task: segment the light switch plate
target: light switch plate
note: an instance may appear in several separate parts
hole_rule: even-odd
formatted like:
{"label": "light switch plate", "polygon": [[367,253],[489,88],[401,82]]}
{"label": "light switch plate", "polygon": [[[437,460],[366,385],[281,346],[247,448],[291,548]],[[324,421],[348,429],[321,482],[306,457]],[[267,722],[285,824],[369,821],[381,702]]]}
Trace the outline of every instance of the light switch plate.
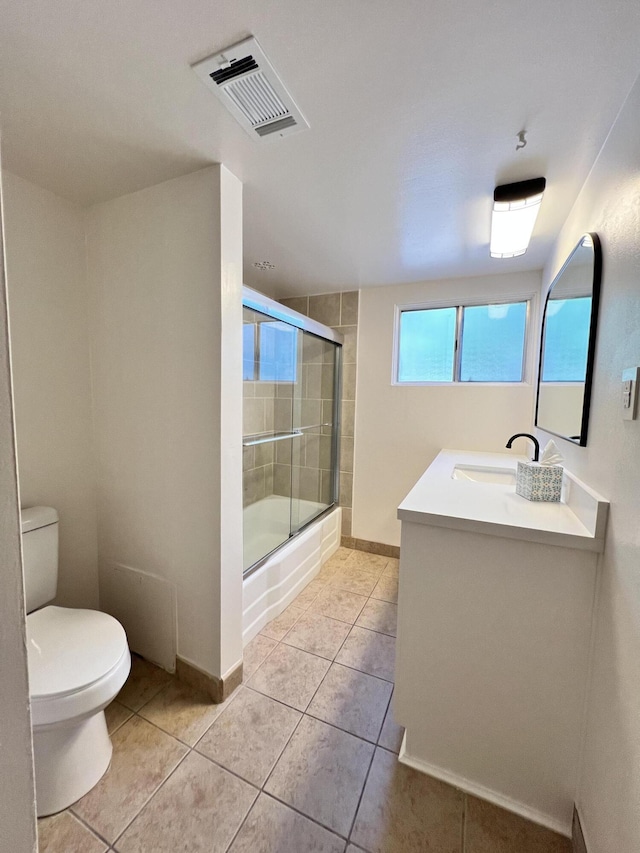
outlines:
{"label": "light switch plate", "polygon": [[637,413],[638,381],[639,381],[640,367],[636,367],[623,370],[622,377],[622,395],[623,419],[628,420],[635,420]]}

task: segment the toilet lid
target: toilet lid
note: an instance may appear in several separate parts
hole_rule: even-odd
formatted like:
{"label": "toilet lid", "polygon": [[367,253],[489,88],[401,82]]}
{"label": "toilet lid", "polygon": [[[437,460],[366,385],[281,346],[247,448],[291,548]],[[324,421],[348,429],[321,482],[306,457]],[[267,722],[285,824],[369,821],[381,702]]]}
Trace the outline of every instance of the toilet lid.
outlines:
{"label": "toilet lid", "polygon": [[127,649],[127,641],[125,631],[118,621],[107,614],[98,611],[49,606],[28,615],[26,620],[30,693],[32,699],[64,695],[82,690],[110,672],[118,663]]}

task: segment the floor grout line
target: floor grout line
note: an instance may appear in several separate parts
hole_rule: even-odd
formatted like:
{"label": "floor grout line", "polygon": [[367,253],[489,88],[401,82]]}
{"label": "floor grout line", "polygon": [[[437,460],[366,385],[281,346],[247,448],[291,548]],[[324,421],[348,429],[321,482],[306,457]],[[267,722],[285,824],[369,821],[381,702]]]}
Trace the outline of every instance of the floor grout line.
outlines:
{"label": "floor grout line", "polygon": [[220,769],[228,773],[244,783],[252,787],[259,792],[263,789],[262,788],[241,775],[236,771],[230,769],[218,760],[207,755],[194,748],[190,751],[195,753],[199,756],[208,761]]}
{"label": "floor grout line", "polygon": [[265,789],[276,767],[301,724],[306,714],[302,713],[295,727],[279,754],[277,758],[266,777],[260,789],[266,793],[268,793]]}
{"label": "floor grout line", "polygon": [[391,681],[382,677],[382,676],[372,674],[372,673],[361,670],[356,667],[343,662],[344,661],[334,661],[338,664],[345,667],[364,674],[373,677],[390,684],[395,684],[395,681]]}
{"label": "floor grout line", "polygon": [[136,714],[133,716],[138,716],[141,720],[150,725],[161,732],[165,735],[177,741],[180,745],[185,747],[189,750],[192,750],[193,748],[189,743],[183,740],[179,737],[163,728],[157,723],[148,719],[140,714]]}
{"label": "floor grout line", "polygon": [[78,815],[73,811],[73,804],[64,811],[67,811],[80,823],[109,847],[112,843],[98,832],[84,819]]}
{"label": "floor grout line", "polygon": [[[344,728],[336,723],[324,719],[317,716],[307,710],[304,713],[305,716],[329,726],[349,735],[365,743],[375,747],[379,745],[377,739],[373,740],[359,735],[348,729]],[[384,722],[384,715],[382,722],[380,725],[380,730],[377,737],[379,738]]]}
{"label": "floor grout line", "polygon": [[397,637],[396,635],[392,635],[385,632],[374,629],[356,622],[351,626],[366,630],[379,635],[384,636],[390,637],[395,640]]}
{"label": "floor grout line", "polygon": [[[282,805],[319,827],[331,833],[347,843],[348,845],[348,837],[339,832],[300,810],[299,808],[282,799],[273,793],[265,790],[261,791],[265,796],[270,797]],[[295,851],[295,853],[302,853],[302,851]]]}
{"label": "floor grout line", "polygon": [[[311,701],[310,699],[306,706],[304,710],[290,704],[281,699],[277,699],[269,694],[265,693],[253,686],[247,684],[243,686],[255,693],[259,695],[267,698],[277,702],[284,706],[304,715],[306,713],[306,709]],[[326,675],[326,673],[323,677],[323,680]]]}
{"label": "floor grout line", "polygon": [[[395,688],[395,680],[391,681],[382,677],[337,660],[337,657],[350,636],[351,632],[350,631],[336,654],[336,657],[332,659],[326,658],[322,656],[294,646],[293,646],[278,640],[277,645],[283,644],[289,648],[295,648],[298,650],[324,661],[329,662],[330,665],[322,680],[323,682],[333,663],[351,670],[376,679],[385,683],[390,684]],[[269,694],[263,692],[256,687],[255,687],[247,682],[242,685],[254,691],[277,701],[284,705],[300,712],[305,713],[320,686],[318,686],[311,699],[302,712],[300,708],[293,706],[281,699],[277,699]],[[261,666],[261,664],[252,675],[249,680],[250,681]],[[275,650],[275,646],[271,653],[272,654]],[[352,627],[362,627],[353,625],[352,625]],[[382,636],[388,636],[390,635],[382,634]],[[380,633],[371,631],[371,633]],[[391,637],[391,639],[396,639],[395,637]],[[370,629],[362,629],[366,630]]]}
{"label": "floor grout line", "polygon": [[142,806],[124,828],[111,843],[114,849],[117,849],[116,845],[146,807],[176,771],[180,765],[184,762],[192,750],[189,748],[187,752],[181,758],[167,776],[158,786],[147,799]]}
{"label": "floor grout line", "polygon": [[[317,717],[308,710],[316,694],[322,685],[329,671],[327,671],[312,698],[307,705],[304,711],[289,704],[280,699],[277,699],[254,688],[248,685],[242,685],[255,693],[278,703],[305,716],[309,717],[347,734],[370,745],[376,746],[380,746],[390,752],[394,752],[388,748],[381,745],[376,741],[370,740],[349,730],[343,728],[335,723]],[[385,683],[393,686],[393,682],[389,682],[382,679],[377,679]],[[381,727],[380,733],[384,724],[384,717]],[[362,671],[347,667],[357,672]],[[367,673],[360,673],[366,675],[370,675]],[[376,678],[376,676],[370,676],[369,677]],[[337,665],[342,666],[342,664]]]}
{"label": "floor grout line", "polygon": [[[227,706],[219,711],[216,716],[207,727],[201,736],[197,739],[192,748],[195,749],[198,745],[208,733],[214,725],[220,718],[232,705],[239,695],[239,688],[246,685],[242,682],[228,698],[226,701],[228,702]],[[223,702],[218,704],[224,704]]]}
{"label": "floor grout line", "polygon": [[263,790],[259,789],[257,794],[253,802],[241,821],[236,831],[233,835],[229,843],[225,848],[225,853],[227,853],[233,845],[236,839],[241,832],[249,816],[254,809]]}
{"label": "floor grout line", "polygon": [[[333,829],[301,811],[290,803],[286,802],[273,793],[265,789],[274,771],[283,755],[303,721],[305,716],[309,716],[305,712],[301,712],[297,709],[301,716],[293,730],[273,764],[259,790],[258,795],[251,806],[226,850],[228,852],[241,831],[246,821],[256,804],[260,794],[270,797],[284,806],[320,827],[330,832],[348,842],[345,836],[338,833]],[[258,693],[260,691],[252,691]],[[213,759],[209,759],[217,763]]]}
{"label": "floor grout line", "polygon": [[385,712],[378,736],[376,742],[376,746],[380,745],[380,740],[382,733],[391,705],[393,699],[393,695],[395,690],[395,682],[394,684],[386,707]]}
{"label": "floor grout line", "polygon": [[347,843],[350,843],[353,831],[364,795],[366,787],[376,753],[376,747],[374,747],[369,764],[360,793],[347,838]]}
{"label": "floor grout line", "polygon": [[[325,657],[317,654],[306,649],[302,649],[284,642],[285,637],[281,640],[274,640],[276,645],[283,644],[290,648],[294,648],[305,653],[326,661],[330,661],[332,663],[337,663],[348,668],[361,672],[372,677],[377,678],[388,683],[394,684],[395,682],[364,670],[360,670],[356,667],[352,666],[341,661],[337,661],[337,657],[351,634],[351,630],[350,630],[345,639],[342,643],[335,657],[331,659]],[[352,629],[355,628],[361,629],[380,636],[388,637],[396,642],[397,636],[392,635],[359,625],[355,623],[344,623],[350,625]],[[256,669],[249,678],[249,681],[264,664],[269,656],[275,651],[275,646]]]}
{"label": "floor grout line", "polygon": [[462,796],[463,800],[462,805],[462,815],[461,838],[461,844],[460,853],[465,853],[466,845],[466,828],[467,806],[467,794],[464,792],[462,792]]}

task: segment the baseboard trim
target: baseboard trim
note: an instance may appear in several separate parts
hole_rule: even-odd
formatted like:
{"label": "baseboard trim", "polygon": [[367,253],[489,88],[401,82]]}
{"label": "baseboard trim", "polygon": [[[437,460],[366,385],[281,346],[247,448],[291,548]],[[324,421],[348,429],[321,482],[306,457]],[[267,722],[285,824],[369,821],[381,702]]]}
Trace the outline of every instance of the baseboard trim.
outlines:
{"label": "baseboard trim", "polygon": [[242,682],[243,676],[243,665],[241,661],[227,673],[223,678],[219,678],[203,671],[189,661],[177,656],[175,677],[196,690],[208,696],[215,705],[224,702]]}
{"label": "baseboard trim", "polygon": [[409,755],[406,750],[406,733],[405,733],[398,758],[400,762],[412,768],[449,784],[465,792],[505,809],[568,838],[571,838],[571,826],[490,789],[469,780],[459,775]]}
{"label": "baseboard trim", "polygon": [[398,559],[400,556],[400,547],[396,546],[365,540],[343,535],[341,538],[341,543],[342,547],[354,549],[377,555]]}

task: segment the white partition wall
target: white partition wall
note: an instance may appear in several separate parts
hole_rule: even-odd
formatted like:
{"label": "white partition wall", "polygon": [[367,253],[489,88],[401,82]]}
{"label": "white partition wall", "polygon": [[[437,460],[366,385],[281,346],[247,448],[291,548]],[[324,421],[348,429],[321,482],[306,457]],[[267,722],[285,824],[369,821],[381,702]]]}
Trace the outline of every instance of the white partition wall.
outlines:
{"label": "white partition wall", "polygon": [[[93,403],[96,434],[100,577],[103,607],[115,613],[133,612],[141,652],[170,668],[174,654],[215,678],[225,677],[242,659],[242,533],[241,468],[242,400],[241,361],[242,202],[240,182],[223,167],[217,165],[94,207],[87,213],[87,251],[92,343]],[[146,592],[136,608],[135,589],[152,589],[158,605],[149,607]]]}
{"label": "white partition wall", "polygon": [[0,670],[4,684],[0,693],[0,746],[3,767],[0,777],[0,849],[20,853],[29,853],[36,850],[35,798],[26,650],[24,600],[22,573],[18,499],[6,297],[3,256],[2,231],[0,227],[0,460],[0,542],[2,546],[2,570],[0,574]]}

